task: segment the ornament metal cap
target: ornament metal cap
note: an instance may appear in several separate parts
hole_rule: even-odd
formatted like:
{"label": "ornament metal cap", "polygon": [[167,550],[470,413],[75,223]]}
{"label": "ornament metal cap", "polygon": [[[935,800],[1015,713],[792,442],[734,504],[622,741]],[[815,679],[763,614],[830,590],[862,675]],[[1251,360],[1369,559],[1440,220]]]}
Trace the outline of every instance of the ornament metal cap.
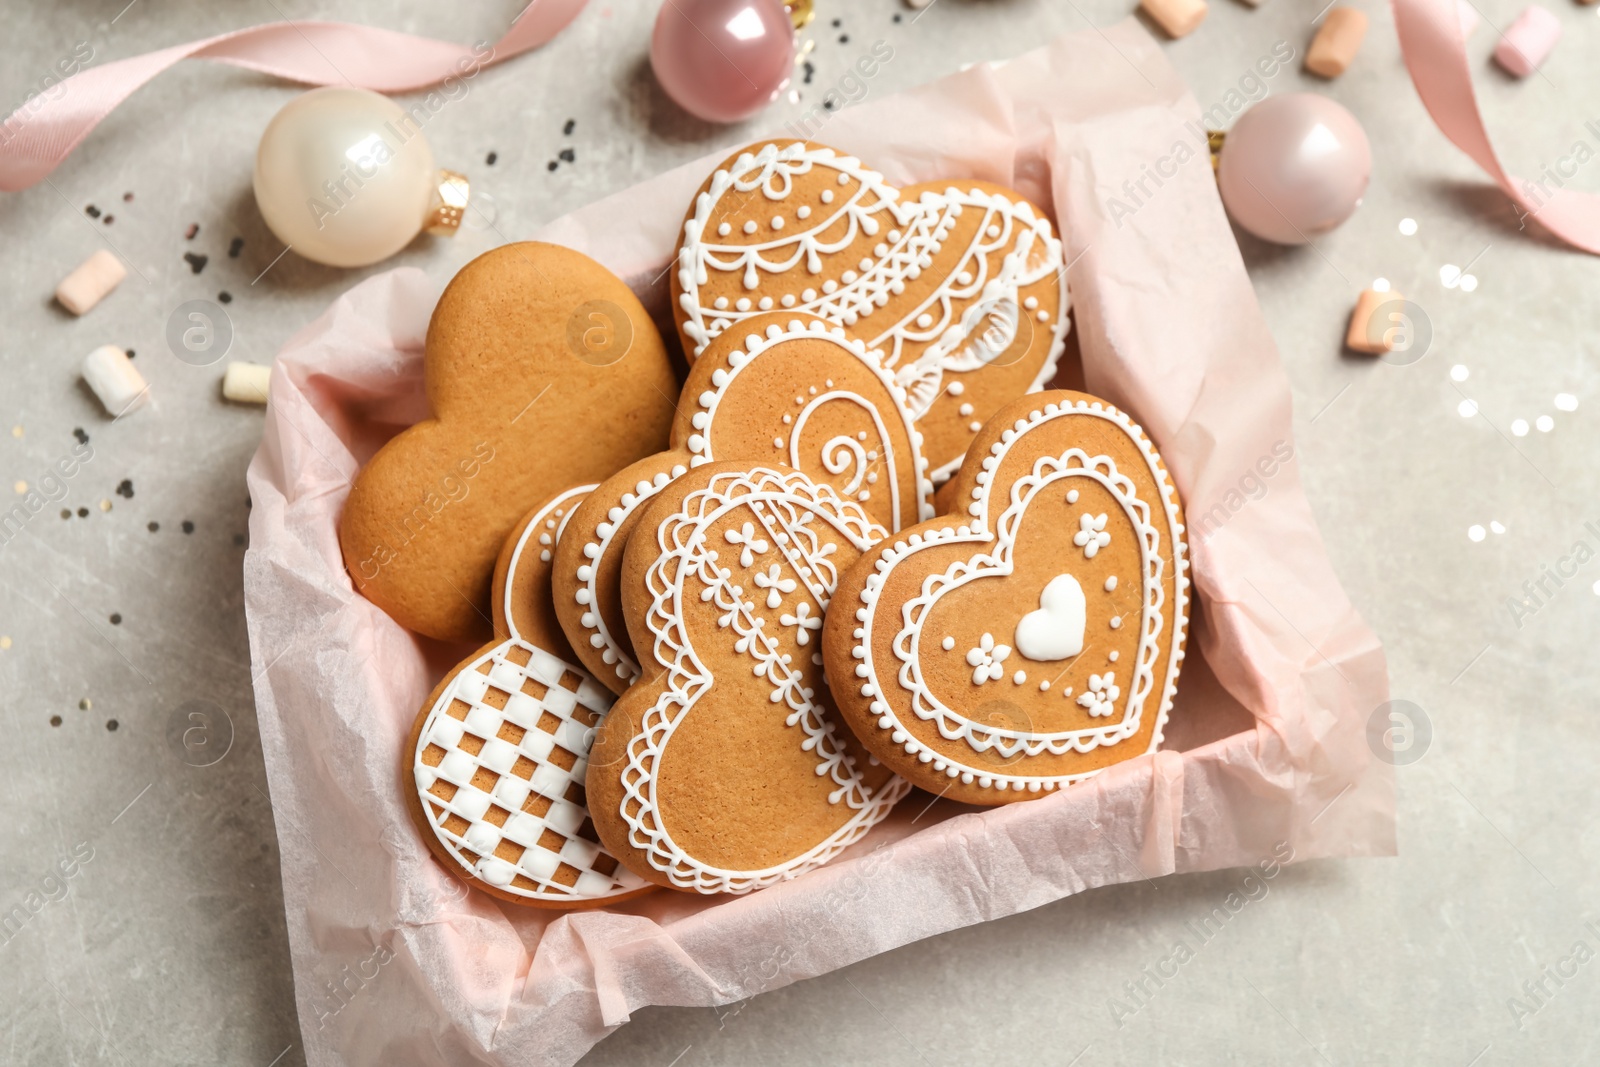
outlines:
{"label": "ornament metal cap", "polygon": [[437,175],[435,191],[431,199],[431,206],[422,228],[430,234],[441,236],[452,236],[457,232],[470,197],[470,183],[464,174],[440,168]]}

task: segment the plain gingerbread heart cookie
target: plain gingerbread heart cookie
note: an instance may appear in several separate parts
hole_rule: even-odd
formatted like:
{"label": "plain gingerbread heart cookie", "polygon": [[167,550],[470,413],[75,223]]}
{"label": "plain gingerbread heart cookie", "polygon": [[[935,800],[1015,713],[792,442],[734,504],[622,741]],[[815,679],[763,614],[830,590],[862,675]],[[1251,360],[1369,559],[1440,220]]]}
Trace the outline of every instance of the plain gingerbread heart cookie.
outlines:
{"label": "plain gingerbread heart cookie", "polygon": [[1008,404],[979,436],[955,480],[950,513],[906,530],[865,553],[842,577],[824,628],[823,644],[830,685],[843,718],[866,747],[897,773],[930,792],[973,804],[997,804],[1030,799],[1157,748],[1174,693],[1183,654],[1189,598],[1184,530],[1178,495],[1153,446],[1138,425],[1108,403],[1080,393],[1052,390]]}
{"label": "plain gingerbread heart cookie", "polygon": [[714,340],[694,364],[683,389],[672,433],[673,450],[640,461],[605,481],[584,501],[571,522],[573,534],[557,547],[554,580],[555,612],[579,657],[601,682],[620,695],[639,675],[637,658],[623,622],[620,576],[624,550],[642,507],[667,484],[690,468],[715,460],[769,461],[799,469],[859,504],[875,522],[892,531],[933,516],[932,488],[904,391],[882,367],[880,354],[814,316],[785,314],[757,316]]}
{"label": "plain gingerbread heart cookie", "polygon": [[592,486],[562,492],[524,518],[505,545],[496,567],[493,600],[496,640],[453,669],[436,688],[417,716],[405,753],[402,789],[409,809],[435,858],[475,887],[507,901],[543,907],[580,908],[621,901],[652,889],[601,847],[588,814],[584,784],[590,747],[613,698],[576,664],[549,605],[551,554],[575,508]]}
{"label": "plain gingerbread heart cookie", "polygon": [[909,787],[863,751],[837,722],[823,677],[819,630],[839,573],[886,533],[859,505],[791,468],[723,462],[696,467],[662,489],[646,508],[624,554],[623,601],[632,642],[644,658],[644,677],[617,700],[591,755],[587,783],[594,822],[606,847],[635,872],[661,885],[702,893],[742,893],[786,880],[829,860],[883,819]]}
{"label": "plain gingerbread heart cookie", "polygon": [[554,245],[532,242],[508,245],[477,257],[456,275],[439,300],[428,329],[425,359],[426,389],[433,417],[404,430],[381,449],[356,477],[338,530],[345,564],[358,590],[408,629],[448,641],[482,641],[489,635],[488,606],[495,559],[512,528],[530,507],[573,484],[598,481],[637,459],[665,448],[678,388],[659,333],[632,292],[600,264],[577,252]]}
{"label": "plain gingerbread heart cookie", "polygon": [[936,482],[951,476],[978,429],[998,408],[1052,380],[1068,326],[1068,300],[1061,244],[1041,210],[1011,189],[972,179],[929,182],[898,189],[854,158],[810,142],[783,140],[753,144],[726,160],[703,185],[685,219],[673,281],[674,310],[685,350],[692,360],[716,336],[767,310],[808,312],[840,325],[884,354],[885,364],[907,390]]}

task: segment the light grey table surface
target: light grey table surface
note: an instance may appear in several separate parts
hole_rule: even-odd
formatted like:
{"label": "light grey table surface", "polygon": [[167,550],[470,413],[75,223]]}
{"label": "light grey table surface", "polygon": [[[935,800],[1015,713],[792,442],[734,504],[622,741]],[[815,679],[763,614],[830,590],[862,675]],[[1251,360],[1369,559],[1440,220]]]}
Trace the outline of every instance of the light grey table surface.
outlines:
{"label": "light grey table surface", "polygon": [[[1147,979],[1185,928],[1243,884],[1238,871],[1100,889],[1021,915],[923,941],[726,1010],[648,1009],[601,1044],[584,1063],[1027,1063],[1574,1064],[1600,1062],[1600,902],[1593,714],[1600,565],[1586,559],[1519,621],[1505,607],[1582,542],[1599,549],[1600,365],[1592,352],[1600,263],[1520,228],[1509,203],[1432,127],[1405,75],[1386,4],[1357,0],[1373,24],[1355,68],[1331,85],[1289,69],[1269,81],[1273,93],[1312,88],[1344,101],[1367,126],[1376,161],[1373,188],[1355,219],[1308,251],[1241,244],[1294,387],[1299,466],[1338,575],[1387,647],[1395,696],[1420,706],[1433,731],[1423,759],[1399,769],[1400,857],[1295,865],[1172,978]],[[260,435],[260,411],[221,402],[218,367],[194,369],[165,351],[165,321],[178,303],[230,293],[235,357],[266,363],[285,339],[363,275],[277,255],[251,196],[250,170],[259,131],[296,88],[239,70],[186,62],[132,97],[46,185],[0,197],[0,494],[38,480],[84,430],[95,452],[53,504],[0,549],[0,796],[0,913],[23,904],[28,920],[0,937],[0,1063],[300,1064],[302,1058],[278,874],[278,848],[254,717],[240,578],[249,503],[242,475]],[[918,21],[894,0],[818,0],[813,84],[742,129],[689,121],[655,89],[645,56],[655,4],[596,1],[551,47],[487,72],[427,129],[440,163],[467,171],[497,220],[448,240],[422,239],[375,271],[415,263],[442,280],[479,251],[667,167],[743,140],[801,111],[879,37],[897,50],[870,90],[880,95],[1128,13],[1126,0],[941,0]],[[254,23],[319,18],[363,21],[465,42],[498,35],[517,5],[254,2],[75,0],[36,5],[6,0],[0,42],[0,106],[7,111],[82,41],[104,62]],[[1471,41],[1483,104],[1506,158],[1525,174],[1599,139],[1600,29],[1592,9],[1550,0],[1567,34],[1543,73],[1516,84],[1485,61],[1496,31],[1483,26]],[[1206,23],[1167,52],[1204,106],[1218,101],[1280,40],[1302,54],[1321,0],[1215,1]],[[1421,362],[1398,367],[1340,355],[1339,340],[1355,289],[1381,276],[1425,308],[1435,339]],[[77,378],[80,358],[102,342],[133,348],[158,402],[112,425]],[[54,282],[88,253],[109,243],[137,268],[116,294],[79,321],[50,304]],[[193,768],[180,739],[189,700],[217,705],[219,763]],[[1149,1003],[1118,1021],[1107,1004],[1143,981]],[[1521,0],[1473,0],[1491,24],[1506,26]],[[1441,284],[1446,265],[1469,270],[1475,289]],[[55,863],[90,856],[57,881]],[[197,275],[182,254],[209,257]],[[1592,166],[1575,183],[1600,188]],[[546,168],[568,146],[576,161]]]}

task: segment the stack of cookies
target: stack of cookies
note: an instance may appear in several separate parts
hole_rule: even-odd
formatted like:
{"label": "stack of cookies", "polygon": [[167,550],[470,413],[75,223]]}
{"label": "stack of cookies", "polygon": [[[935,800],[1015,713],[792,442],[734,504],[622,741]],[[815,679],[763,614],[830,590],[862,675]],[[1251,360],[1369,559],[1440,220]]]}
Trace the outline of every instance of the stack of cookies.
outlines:
{"label": "stack of cookies", "polygon": [[661,336],[629,288],[575,251],[536,243],[509,245],[468,264],[445,291],[428,330],[425,369],[433,417],[398,434],[360,473],[341,520],[340,545],[356,588],[407,628],[442,641],[490,640],[446,676],[420,710],[403,758],[403,792],[424,839],[440,861],[480,890],[514,903],[570,909],[618,901],[660,886],[703,894],[751,892],[826,863],[878,824],[911,789],[985,806],[1035,799],[1158,746],[1183,656],[1189,592],[1180,500],[1150,440],[1122,411],[1083,393],[1049,390],[1069,322],[1062,248],[1043,212],[1009,189],[970,180],[896,188],[857,160],[811,142],[771,141],[737,152],[702,185],[684,220],[671,296],[688,372],[681,382]]}

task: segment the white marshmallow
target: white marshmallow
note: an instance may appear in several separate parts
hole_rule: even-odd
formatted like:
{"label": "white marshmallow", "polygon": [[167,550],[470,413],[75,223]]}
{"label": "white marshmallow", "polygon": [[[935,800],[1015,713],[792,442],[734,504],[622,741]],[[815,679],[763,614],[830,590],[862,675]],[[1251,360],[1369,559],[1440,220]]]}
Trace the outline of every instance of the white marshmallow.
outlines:
{"label": "white marshmallow", "polygon": [[91,352],[83,361],[82,376],[110,415],[117,417],[144,405],[149,399],[149,387],[123,349],[112,345],[104,345]]}

